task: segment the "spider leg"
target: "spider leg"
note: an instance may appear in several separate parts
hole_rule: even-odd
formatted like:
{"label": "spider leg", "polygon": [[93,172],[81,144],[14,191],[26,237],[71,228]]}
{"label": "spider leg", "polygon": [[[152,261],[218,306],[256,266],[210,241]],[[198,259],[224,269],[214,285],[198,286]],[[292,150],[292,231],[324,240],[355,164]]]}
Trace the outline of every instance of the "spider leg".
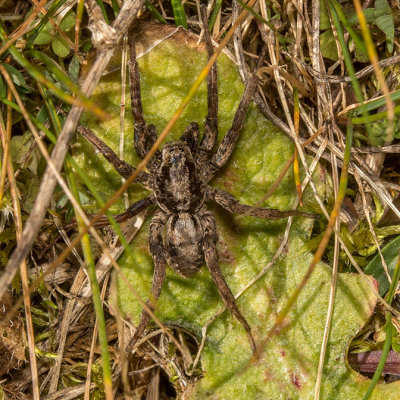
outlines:
{"label": "spider leg", "polygon": [[[152,197],[147,197],[134,203],[123,213],[114,216],[114,219],[119,223],[123,222],[133,217],[150,206],[154,201]],[[105,227],[110,225],[109,219],[105,216],[103,216],[93,225],[97,228]],[[68,224],[64,226],[65,230],[76,228],[77,224],[76,220],[74,217]],[[90,214],[88,216],[90,220],[95,214]]]}
{"label": "spider leg", "polygon": [[[207,77],[207,93],[208,113],[205,122],[204,136],[199,147],[199,153],[200,163],[204,163],[208,154],[214,147],[218,136],[218,97],[217,74],[217,65],[216,62],[212,65]],[[208,28],[207,19],[207,12],[206,7],[202,6],[201,9],[201,16],[204,33],[204,37],[208,54],[208,60],[212,57],[214,50]]]}
{"label": "spider leg", "polygon": [[[125,212],[114,216],[114,219],[119,223],[124,222],[133,217],[150,206],[150,205],[154,203],[152,197],[147,197],[136,202],[129,206]],[[110,225],[109,219],[105,216],[96,222],[95,227],[102,227]]]}
{"label": "spider leg", "polygon": [[184,133],[180,137],[179,141],[183,141],[187,143],[192,152],[192,153],[196,153],[198,148],[199,128],[198,124],[195,122],[191,122],[189,126],[185,129]]}
{"label": "spider leg", "polygon": [[264,46],[260,54],[255,71],[249,80],[245,88],[243,95],[236,112],[231,127],[227,132],[217,150],[209,162],[204,175],[206,181],[209,181],[219,169],[225,165],[233,151],[240,132],[243,126],[246,114],[251,101],[257,87],[258,78],[255,72],[260,68],[266,53],[266,46]]}
{"label": "spider leg", "polygon": [[204,242],[203,247],[206,264],[216,285],[220,295],[225,304],[232,312],[244,328],[247,334],[253,353],[256,351],[256,345],[249,325],[237,306],[236,301],[220,270],[218,259],[217,244],[217,238],[218,238],[215,220],[213,216],[210,212],[207,211],[202,214],[201,219],[204,235]]}
{"label": "spider leg", "polygon": [[301,216],[314,219],[318,219],[319,215],[295,210],[281,211],[277,209],[254,207],[240,203],[232,194],[223,190],[210,187],[207,187],[207,197],[212,200],[213,200],[230,212],[248,216],[252,216],[265,219],[272,219],[272,220],[284,218],[291,216]]}
{"label": "spider leg", "polygon": [[[143,159],[157,140],[157,133],[154,125],[147,125],[144,119],[140,83],[140,72],[136,57],[135,36],[135,32],[133,28],[129,35],[130,60],[129,67],[130,85],[131,105],[131,109],[134,122],[134,143],[137,154]],[[156,166],[158,165],[158,161],[160,157],[160,153],[158,150],[152,159],[148,164],[148,167],[150,171]]]}
{"label": "spider leg", "polygon": [[[154,309],[154,303],[159,297],[166,275],[166,265],[165,250],[163,244],[163,235],[166,219],[166,215],[159,209],[154,216],[150,225],[149,236],[149,242],[150,250],[154,263],[154,270],[150,297],[146,303],[153,311]],[[143,309],[141,316],[140,322],[133,337],[130,342],[128,348],[128,354],[132,351],[136,343],[143,334],[146,327],[150,319],[150,315]]]}
{"label": "spider leg", "polygon": [[[100,139],[89,129],[83,126],[79,126],[77,130],[86,140],[92,144],[101,152],[104,157],[115,169],[121,176],[127,179],[134,173],[135,169],[131,165],[124,161],[119,159],[115,152]],[[144,172],[140,172],[135,180],[140,183],[147,188],[150,189],[152,188],[152,179],[150,174]]]}

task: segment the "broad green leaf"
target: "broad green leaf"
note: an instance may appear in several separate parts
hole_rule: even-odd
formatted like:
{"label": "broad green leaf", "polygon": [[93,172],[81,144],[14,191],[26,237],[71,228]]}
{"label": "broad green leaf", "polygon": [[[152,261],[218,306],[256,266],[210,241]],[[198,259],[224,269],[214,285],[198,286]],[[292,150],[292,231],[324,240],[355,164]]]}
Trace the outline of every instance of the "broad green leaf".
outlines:
{"label": "broad green leaf", "polygon": [[328,12],[326,7],[326,3],[325,1],[321,1],[320,4],[320,30],[324,30],[332,28],[331,27],[331,25]]}
{"label": "broad green leaf", "polygon": [[392,11],[387,1],[388,0],[375,0],[375,21],[380,30],[385,33],[386,37],[387,46],[389,53],[393,52],[394,34],[394,23]]}
{"label": "broad green leaf", "polygon": [[60,29],[63,31],[67,32],[73,28],[74,26],[75,28],[76,19],[76,15],[74,11],[72,10],[70,10],[62,20],[60,23]]}
{"label": "broad green leaf", "polygon": [[330,59],[337,62],[338,58],[337,46],[336,42],[332,29],[328,29],[320,35],[320,49],[323,56]]}
{"label": "broad green leaf", "polygon": [[22,75],[16,68],[11,65],[7,63],[2,63],[2,65],[7,71],[11,77],[12,81],[17,85],[20,86],[24,86],[26,85],[25,80]]}
{"label": "broad green leaf", "polygon": [[[259,362],[247,364],[252,356],[247,337],[240,323],[227,311],[210,326],[201,361],[204,378],[188,388],[185,399],[312,399],[330,289],[331,267],[320,263],[288,318],[286,327],[266,345]],[[252,104],[234,152],[228,164],[212,181],[212,185],[229,191],[245,203],[254,204],[264,195],[294,150],[290,140],[266,120]],[[196,48],[196,41],[180,31],[157,45],[139,60],[144,110],[147,122],[156,126],[161,131],[191,87],[207,58],[204,48]],[[368,283],[356,274],[340,274],[322,384],[321,399],[360,399],[368,386],[369,380],[352,371],[346,362],[346,353],[351,340],[367,321],[377,304]],[[246,286],[270,261],[281,243],[287,220],[271,221],[235,216],[210,203],[209,207],[215,214],[219,231],[219,250],[221,270],[234,294]],[[313,255],[306,250],[313,221],[295,217],[289,238],[287,250],[259,281],[254,284],[237,302],[252,328],[257,341],[261,342],[273,324],[276,314],[284,305],[303,277]],[[184,279],[168,268],[166,281],[157,304],[156,314],[163,322],[185,327],[201,338],[201,328],[224,305],[207,270],[204,266],[194,278]],[[101,124],[86,115],[86,124],[118,153],[120,130],[120,72],[104,76],[94,95],[94,100],[116,118]],[[118,261],[128,279],[144,299],[148,297],[154,267],[148,249],[148,228],[154,209],[150,209],[147,219],[133,243],[134,260],[124,254]],[[223,54],[218,60],[219,82],[219,141],[224,137],[244,90],[236,66]],[[120,185],[120,178],[104,160],[80,137],[73,148],[75,158],[107,200]],[[176,140],[191,121],[197,121],[202,127],[206,113],[206,87],[204,83],[166,140]],[[265,205],[285,210],[292,208],[296,192],[291,172]],[[121,279],[119,283],[121,309],[137,325],[142,308]],[[133,127],[128,108],[125,124],[125,158],[131,165],[137,165],[139,161],[133,150]],[[398,384],[378,385],[372,398],[389,400],[397,397]],[[157,27],[145,33],[149,46],[169,32],[168,28]],[[130,202],[143,198],[146,191],[134,184],[129,191]],[[315,209],[311,194],[306,190],[304,199],[307,209]],[[324,188],[322,171],[318,170],[315,179],[321,192]],[[113,208],[113,212],[121,212],[125,208],[121,199]]]}
{"label": "broad green leaf", "polygon": [[[368,264],[365,269],[365,273],[373,276],[379,283],[379,294],[383,296],[386,294],[390,287],[390,283],[383,267],[380,255],[378,253]],[[385,246],[384,246],[382,250],[382,254],[387,266],[390,276],[394,275],[393,274],[396,263],[399,256],[400,246],[400,236],[398,236]]]}
{"label": "broad green leaf", "polygon": [[70,48],[68,43],[65,39],[60,36],[56,36],[52,42],[52,48],[55,54],[60,57],[63,58],[67,57],[70,52]]}
{"label": "broad green leaf", "polygon": [[53,30],[53,25],[49,22],[47,22],[37,35],[33,42],[34,45],[44,45],[48,44],[53,40],[54,36],[52,32]]}

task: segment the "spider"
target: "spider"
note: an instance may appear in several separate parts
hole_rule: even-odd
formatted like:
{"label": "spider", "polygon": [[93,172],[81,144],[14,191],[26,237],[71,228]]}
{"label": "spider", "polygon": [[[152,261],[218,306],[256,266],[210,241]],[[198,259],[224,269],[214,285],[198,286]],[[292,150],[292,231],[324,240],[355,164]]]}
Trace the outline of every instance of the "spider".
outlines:
{"label": "spider", "polygon": [[[209,182],[214,176],[227,162],[234,149],[236,141],[243,126],[248,107],[257,86],[257,77],[254,73],[246,87],[230,128],[214,152],[218,134],[218,106],[217,67],[214,62],[207,77],[207,97],[208,113],[205,120],[203,138],[199,139],[200,133],[198,124],[194,122],[190,123],[177,142],[166,143],[161,150],[157,150],[147,166],[148,172],[140,172],[136,180],[152,192],[149,196],[131,205],[126,212],[117,216],[117,221],[121,222],[134,216],[151,205],[156,205],[157,209],[152,219],[149,230],[149,246],[154,265],[154,270],[150,296],[147,303],[150,308],[155,309],[150,299],[157,301],[165,279],[167,264],[180,275],[186,278],[192,277],[205,263],[208,268],[222,299],[246,331],[252,351],[256,352],[256,346],[250,326],[237,306],[235,299],[220,270],[217,249],[218,234],[214,215],[207,209],[206,202],[214,201],[230,212],[267,219],[278,219],[296,215],[315,218],[315,215],[294,210],[282,211],[274,209],[260,208],[242,204],[232,195],[226,191],[209,186]],[[157,139],[156,128],[152,125],[147,125],[143,113],[140,85],[140,76],[135,47],[135,32],[133,28],[129,34],[130,60],[129,66],[131,105],[134,122],[134,146],[139,157],[144,158]],[[95,146],[122,177],[128,178],[136,169],[118,158],[114,151],[92,133],[89,129],[82,127],[78,130],[86,139]],[[132,349],[134,345],[143,334],[151,316],[143,309],[139,324],[128,348]],[[213,53],[213,46],[207,29],[203,29],[209,59]],[[261,53],[256,69],[260,67],[266,52],[265,47]]]}

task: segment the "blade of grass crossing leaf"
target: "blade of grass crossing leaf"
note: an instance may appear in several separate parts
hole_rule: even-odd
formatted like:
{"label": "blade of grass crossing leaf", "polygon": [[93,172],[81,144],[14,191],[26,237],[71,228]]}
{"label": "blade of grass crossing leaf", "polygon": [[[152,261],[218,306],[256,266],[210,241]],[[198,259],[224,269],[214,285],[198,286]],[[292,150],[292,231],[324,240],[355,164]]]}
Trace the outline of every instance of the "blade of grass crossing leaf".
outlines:
{"label": "blade of grass crossing leaf", "polygon": [[[301,186],[301,182],[299,168],[298,151],[295,147],[293,165],[294,177],[297,191],[299,199],[299,203],[302,207],[303,203],[303,199]],[[293,91],[294,97],[294,124],[295,130],[297,137],[299,134],[299,125],[300,121],[299,104],[298,92],[295,86]]]}
{"label": "blade of grass crossing leaf", "polygon": [[[8,50],[17,63],[21,65],[29,75],[30,75],[36,80],[45,85],[57,96],[61,99],[70,104],[74,104],[94,113],[102,119],[106,119],[107,115],[89,99],[82,95],[81,95],[79,91],[76,94],[77,98],[65,93],[62,89],[58,88],[54,83],[50,81],[42,74],[40,70],[28,61],[14,46],[10,46]],[[7,41],[6,36],[4,28],[0,24],[0,40]]]}
{"label": "blade of grass crossing leaf", "polygon": [[[386,98],[382,97],[364,104],[364,109],[368,111],[372,111],[381,107],[386,104],[385,103],[385,99]],[[396,90],[390,94],[391,100],[394,102],[400,99],[400,90]],[[356,114],[356,115],[361,113],[359,107],[357,107],[350,110],[349,109],[348,113]]]}
{"label": "blade of grass crossing leaf", "polygon": [[39,23],[36,28],[33,29],[27,37],[27,40],[26,47],[30,47],[40,32],[54,15],[62,6],[67,0],[56,0],[51,6],[48,10],[46,14],[42,17]]}
{"label": "blade of grass crossing leaf", "polygon": [[[367,391],[362,400],[368,400],[370,397],[376,385],[381,377],[385,364],[388,355],[392,345],[393,328],[392,321],[392,315],[388,309],[385,313],[385,330],[386,334],[385,341],[380,360],[379,362]],[[393,277],[389,291],[387,297],[387,301],[390,305],[392,303],[394,296],[400,277],[400,253],[394,270]]]}
{"label": "blade of grass crossing leaf", "polygon": [[211,31],[214,25],[216,20],[222,4],[222,0],[217,0],[214,6],[213,11],[209,19],[208,26],[209,31]]}
{"label": "blade of grass crossing leaf", "polygon": [[186,29],[188,29],[188,28],[184,7],[181,0],[171,0],[175,22],[176,26],[182,26]]}
{"label": "blade of grass crossing leaf", "polygon": [[386,100],[386,104],[388,113],[388,123],[386,143],[390,143],[393,141],[394,133],[394,115],[393,104],[391,100],[388,88],[379,65],[377,53],[370,33],[368,27],[364,13],[361,5],[359,0],[353,0],[354,5],[359,21],[363,37],[366,44],[369,59],[373,65],[376,76]]}
{"label": "blade of grass crossing leaf", "polygon": [[[94,260],[91,248],[90,238],[87,232],[83,236],[81,240],[84,257],[87,268],[91,288],[92,296],[98,327],[98,333],[100,345],[103,371],[103,382],[105,391],[106,399],[111,400],[113,399],[112,383],[112,377],[108,347],[108,342],[106,325],[101,297],[99,284],[97,279]],[[77,186],[74,175],[72,172],[71,164],[66,159],[68,181],[72,192],[77,201],[80,202]],[[78,212],[75,213],[80,232],[85,226],[85,224]]]}
{"label": "blade of grass crossing leaf", "polygon": [[253,357],[253,360],[258,358],[263,351],[267,343],[274,335],[278,333],[282,324],[311,276],[317,264],[321,259],[331,236],[335,222],[339,214],[340,210],[346,191],[348,179],[348,169],[350,160],[353,137],[353,129],[351,125],[348,125],[347,129],[345,150],[343,160],[343,165],[340,178],[338,195],[330,216],[327,227],[307,271],[299,285],[287,301],[283,309],[279,313],[273,326],[268,332],[266,337],[258,348],[256,353]]}
{"label": "blade of grass crossing leaf", "polygon": [[156,18],[160,23],[166,24],[167,23],[165,19],[163,17],[153,5],[150,1],[146,0],[144,4],[151,13],[155,19]]}
{"label": "blade of grass crossing leaf", "polygon": [[[352,120],[351,120],[353,124],[361,124],[373,122],[383,119],[387,118],[388,116],[388,111],[385,111],[371,115],[366,116],[368,117],[362,117],[352,118]],[[396,115],[400,113],[400,105],[399,105],[395,107],[394,106],[393,111],[394,115]],[[386,104],[386,100],[385,98],[385,102]]]}
{"label": "blade of grass crossing leaf", "polygon": [[330,0],[335,8],[335,10],[339,18],[343,25],[349,33],[358,49],[366,56],[368,56],[367,50],[364,43],[359,36],[352,28],[343,12],[342,7],[337,1],[338,0]]}
{"label": "blade of grass crossing leaf", "polygon": [[61,68],[52,58],[48,56],[44,53],[37,50],[30,50],[25,54],[30,55],[36,58],[40,61],[44,63],[50,72],[56,76],[60,82],[68,88],[72,93],[77,94],[79,93],[79,88]]}
{"label": "blade of grass crossing leaf", "polygon": [[[347,44],[344,38],[344,33],[335,8],[330,0],[325,0],[327,9],[331,14],[333,22],[335,26],[337,32],[337,36],[340,44],[346,68],[351,79],[352,86],[357,99],[360,104],[361,102],[360,109],[364,117],[368,118],[368,113],[363,107],[364,101],[362,92],[361,87],[355,74],[355,70]],[[369,123],[366,123],[366,129],[369,135],[373,134]]]}

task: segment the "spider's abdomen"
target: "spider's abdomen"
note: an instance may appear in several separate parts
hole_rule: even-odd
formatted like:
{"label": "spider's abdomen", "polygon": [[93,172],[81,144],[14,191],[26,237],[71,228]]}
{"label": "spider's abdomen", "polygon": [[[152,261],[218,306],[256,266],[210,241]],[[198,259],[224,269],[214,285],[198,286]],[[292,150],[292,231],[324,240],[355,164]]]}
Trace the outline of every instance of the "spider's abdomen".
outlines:
{"label": "spider's abdomen", "polygon": [[158,205],[168,214],[173,214],[181,212],[195,213],[203,205],[205,197],[205,185],[201,178],[197,167],[190,150],[186,143],[180,142],[166,144],[162,150],[162,161],[154,182],[154,192]]}
{"label": "spider's abdomen", "polygon": [[175,271],[186,277],[194,275],[199,269],[203,262],[203,233],[200,221],[197,215],[193,215],[186,213],[178,213],[170,216],[166,224],[165,239],[165,246],[167,262]]}

